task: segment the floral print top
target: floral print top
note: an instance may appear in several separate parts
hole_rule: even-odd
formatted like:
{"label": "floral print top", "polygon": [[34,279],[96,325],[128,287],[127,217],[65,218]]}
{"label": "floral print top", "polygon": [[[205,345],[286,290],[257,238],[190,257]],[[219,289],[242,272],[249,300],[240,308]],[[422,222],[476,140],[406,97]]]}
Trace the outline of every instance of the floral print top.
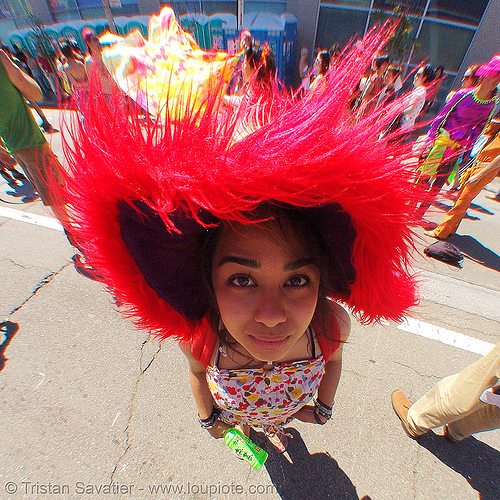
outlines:
{"label": "floral print top", "polygon": [[323,355],[313,359],[282,363],[269,369],[259,368],[237,369],[219,369],[216,362],[211,366],[207,366],[206,377],[209,388],[216,403],[222,411],[220,419],[231,425],[237,425],[243,423],[255,427],[260,427],[269,432],[276,432],[277,428],[285,425],[293,419],[293,414],[308,403],[315,395],[324,374],[325,366]]}

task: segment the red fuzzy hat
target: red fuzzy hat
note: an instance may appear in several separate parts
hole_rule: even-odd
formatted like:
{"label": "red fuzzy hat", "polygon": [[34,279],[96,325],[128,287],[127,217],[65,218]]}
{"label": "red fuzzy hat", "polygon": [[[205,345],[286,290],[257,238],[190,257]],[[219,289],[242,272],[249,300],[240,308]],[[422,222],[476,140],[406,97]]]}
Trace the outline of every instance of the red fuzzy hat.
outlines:
{"label": "red fuzzy hat", "polygon": [[400,320],[417,301],[415,281],[408,269],[414,236],[409,226],[413,221],[412,200],[415,196],[412,171],[405,167],[406,149],[377,139],[401,110],[397,103],[355,122],[348,110],[353,90],[373,57],[383,46],[389,33],[369,33],[361,48],[352,48],[328,74],[323,83],[300,99],[274,89],[270,96],[252,94],[237,110],[222,110],[219,89],[213,89],[202,109],[192,113],[188,100],[176,116],[167,115],[161,126],[137,118],[123,98],[117,95],[111,105],[97,94],[82,111],[83,118],[72,131],[73,146],[65,145],[69,167],[65,186],[60,193],[71,210],[67,228],[81,245],[87,262],[97,270],[109,290],[116,296],[137,324],[163,338],[171,336],[186,341],[209,327],[206,319],[207,303],[200,284],[199,251],[210,229],[221,220],[249,222],[247,213],[263,202],[300,207],[328,247],[332,277],[343,277],[336,298],[345,301],[362,321]]}

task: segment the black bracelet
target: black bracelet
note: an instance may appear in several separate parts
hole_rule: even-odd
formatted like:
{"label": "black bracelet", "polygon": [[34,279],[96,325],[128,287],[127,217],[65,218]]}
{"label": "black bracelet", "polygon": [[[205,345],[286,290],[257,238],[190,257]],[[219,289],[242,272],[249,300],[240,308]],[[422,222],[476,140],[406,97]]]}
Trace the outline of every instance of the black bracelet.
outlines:
{"label": "black bracelet", "polygon": [[[332,406],[329,407],[323,403],[318,399],[314,399],[315,408],[314,413],[316,422],[321,425],[324,425],[327,421],[331,419],[332,415],[332,409],[334,401],[332,402]],[[319,418],[320,416],[326,419],[324,422]]]}
{"label": "black bracelet", "polygon": [[207,419],[201,419],[199,416],[199,421],[202,428],[207,429],[212,428],[215,424],[217,421],[220,414],[221,414],[221,410],[217,407],[213,407],[212,413],[210,415]]}

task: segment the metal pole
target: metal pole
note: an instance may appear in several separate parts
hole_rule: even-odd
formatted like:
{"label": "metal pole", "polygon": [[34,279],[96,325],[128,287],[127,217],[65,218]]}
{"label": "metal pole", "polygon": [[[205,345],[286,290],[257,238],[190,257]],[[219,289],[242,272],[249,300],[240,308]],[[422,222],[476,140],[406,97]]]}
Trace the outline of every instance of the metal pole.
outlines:
{"label": "metal pole", "polygon": [[102,2],[107,22],[108,22],[109,30],[110,32],[115,33],[117,32],[112,13],[109,0],[102,0]]}
{"label": "metal pole", "polygon": [[242,29],[243,22],[244,6],[244,0],[237,0],[237,29],[238,31]]}
{"label": "metal pole", "polygon": [[369,10],[365,27],[364,34],[363,36],[365,36],[368,30],[370,20],[373,7],[374,3],[374,0],[371,0],[370,6]]}
{"label": "metal pole", "polygon": [[415,36],[415,40],[413,44],[412,45],[408,59],[405,66],[404,75],[406,75],[407,71],[413,55],[415,42],[416,42],[420,34],[424,20],[428,10],[430,3],[431,0],[427,0],[426,5],[419,24],[416,35]]}

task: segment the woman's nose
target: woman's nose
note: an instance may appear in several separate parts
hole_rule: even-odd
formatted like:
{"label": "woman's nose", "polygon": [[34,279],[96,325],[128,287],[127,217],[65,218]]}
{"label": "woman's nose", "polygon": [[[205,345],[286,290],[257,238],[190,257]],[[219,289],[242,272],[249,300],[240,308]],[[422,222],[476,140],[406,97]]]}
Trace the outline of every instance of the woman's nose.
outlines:
{"label": "woman's nose", "polygon": [[283,303],[284,299],[279,292],[263,292],[256,309],[254,317],[255,321],[261,323],[270,328],[274,327],[286,321],[286,311]]}

